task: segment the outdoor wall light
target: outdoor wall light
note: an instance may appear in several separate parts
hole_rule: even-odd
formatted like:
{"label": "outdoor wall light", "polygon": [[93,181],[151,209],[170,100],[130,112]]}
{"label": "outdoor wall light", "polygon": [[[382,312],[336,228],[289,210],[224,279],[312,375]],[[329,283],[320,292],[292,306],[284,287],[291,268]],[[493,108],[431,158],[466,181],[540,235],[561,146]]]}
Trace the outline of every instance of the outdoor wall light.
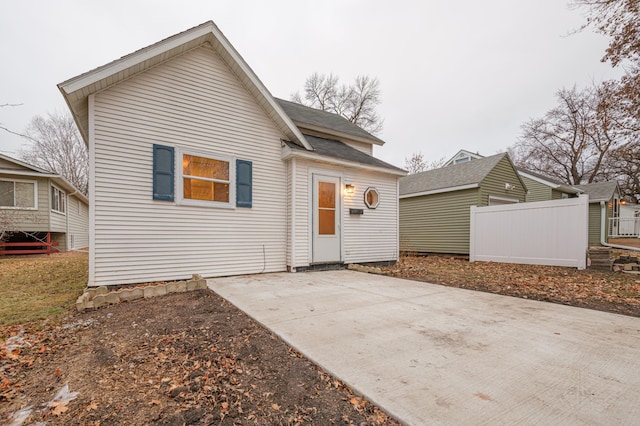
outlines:
{"label": "outdoor wall light", "polygon": [[350,184],[346,184],[345,187],[345,191],[344,189],[345,195],[349,195],[353,194],[355,189],[354,185]]}

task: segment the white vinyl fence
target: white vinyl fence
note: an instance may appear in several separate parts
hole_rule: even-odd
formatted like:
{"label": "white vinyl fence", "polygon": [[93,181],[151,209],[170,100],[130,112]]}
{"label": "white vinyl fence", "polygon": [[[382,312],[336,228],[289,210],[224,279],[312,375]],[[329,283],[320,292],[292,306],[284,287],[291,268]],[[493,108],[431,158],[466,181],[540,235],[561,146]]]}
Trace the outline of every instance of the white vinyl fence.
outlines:
{"label": "white vinyl fence", "polygon": [[586,258],[588,247],[588,196],[583,194],[579,198],[483,207],[471,206],[470,261],[486,261],[527,264],[565,266],[581,269],[586,268]]}

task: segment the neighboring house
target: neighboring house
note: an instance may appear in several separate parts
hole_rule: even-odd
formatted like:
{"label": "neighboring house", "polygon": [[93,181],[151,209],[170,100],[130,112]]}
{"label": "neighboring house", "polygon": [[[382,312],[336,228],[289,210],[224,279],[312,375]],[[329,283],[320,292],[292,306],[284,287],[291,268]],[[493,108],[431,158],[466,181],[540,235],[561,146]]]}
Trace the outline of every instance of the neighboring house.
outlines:
{"label": "neighboring house", "polygon": [[[516,167],[516,169],[527,188],[526,202],[544,201],[557,199],[577,197],[581,191],[574,187],[563,183],[547,176],[520,167]],[[478,153],[474,153],[463,149],[458,152],[443,165],[446,166],[468,162],[472,160],[479,159],[485,157]]]}
{"label": "neighboring house", "polygon": [[444,163],[443,167],[448,166],[454,164],[459,164],[464,163],[470,161],[474,159],[485,158],[482,155],[465,150],[460,150],[454,156]]}
{"label": "neighboring house", "polygon": [[528,189],[526,197],[526,202],[546,201],[551,200],[577,197],[582,191],[574,186],[568,185],[549,177],[532,171],[517,167],[517,170]]}
{"label": "neighboring house", "polygon": [[372,147],[384,142],[339,116],[274,98],[213,22],[207,22],[58,85],[90,150],[90,286],[183,279],[197,273],[207,277],[309,269],[334,264],[396,261],[398,257],[398,179],[407,172],[372,157]]}
{"label": "neighboring house", "polygon": [[640,237],[640,204],[635,204],[627,203],[623,199],[620,204],[620,212],[619,227],[618,231],[619,235],[629,237]]}
{"label": "neighboring house", "polygon": [[401,249],[406,251],[469,254],[470,207],[524,202],[527,188],[507,154],[502,153],[487,157],[482,157],[411,175],[400,179],[400,229]]}
{"label": "neighboring house", "polygon": [[88,247],[88,220],[89,208],[87,198],[62,177],[0,153],[0,219],[3,223],[3,228],[10,232],[7,242],[45,241],[48,233],[51,241],[59,243],[58,250],[65,251]]}
{"label": "neighboring house", "polygon": [[[620,208],[621,192],[616,180],[607,182],[596,183],[581,185],[573,185],[577,188],[589,195],[589,244],[597,244],[601,243],[601,232],[606,242],[609,236],[618,236],[618,226],[619,222],[616,219],[620,217]],[[602,212],[604,212],[604,223],[602,220]]]}

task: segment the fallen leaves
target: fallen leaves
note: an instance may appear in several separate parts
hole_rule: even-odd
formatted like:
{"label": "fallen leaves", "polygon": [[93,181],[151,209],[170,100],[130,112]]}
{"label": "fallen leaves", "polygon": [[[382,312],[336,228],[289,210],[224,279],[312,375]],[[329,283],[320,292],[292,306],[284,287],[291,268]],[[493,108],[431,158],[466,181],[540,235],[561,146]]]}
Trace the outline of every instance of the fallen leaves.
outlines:
{"label": "fallen leaves", "polygon": [[[51,424],[136,424],[153,423],[186,424],[322,424],[344,420],[345,424],[396,424],[381,411],[353,392],[339,380],[327,374],[244,314],[210,292],[175,294],[152,302],[146,300],[75,315],[67,321],[75,326],[54,326],[36,332],[26,328],[21,338],[31,346],[21,347],[16,359],[9,359],[7,351],[0,353],[0,367],[11,366],[10,370],[0,370],[0,396],[10,389],[13,393],[1,401],[0,417],[8,418],[9,409],[16,413],[26,393],[36,408],[29,421]],[[52,393],[63,379],[77,389],[90,389],[90,394],[79,395],[75,402],[57,398],[49,404]],[[18,335],[21,330],[14,328],[4,335]],[[359,402],[355,405],[350,402],[354,397]]]}
{"label": "fallen leaves", "polygon": [[640,282],[628,275],[611,272],[547,266],[484,262],[471,263],[464,259],[432,255],[434,256],[403,257],[396,265],[384,268],[384,272],[389,275],[429,282],[449,286],[489,292],[530,299],[546,301],[626,314],[640,317]]}

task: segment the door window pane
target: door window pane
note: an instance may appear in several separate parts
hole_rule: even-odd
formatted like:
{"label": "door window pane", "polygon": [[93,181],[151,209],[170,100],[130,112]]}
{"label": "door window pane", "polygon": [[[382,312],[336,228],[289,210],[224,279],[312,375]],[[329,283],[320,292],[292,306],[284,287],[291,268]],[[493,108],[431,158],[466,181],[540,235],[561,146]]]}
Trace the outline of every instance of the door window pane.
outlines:
{"label": "door window pane", "polygon": [[335,208],[335,195],[336,187],[335,183],[323,182],[318,182],[318,206],[321,208]]}
{"label": "door window pane", "polygon": [[319,235],[335,235],[335,210],[331,209],[319,209],[318,213],[319,213],[318,219],[319,229]]}

